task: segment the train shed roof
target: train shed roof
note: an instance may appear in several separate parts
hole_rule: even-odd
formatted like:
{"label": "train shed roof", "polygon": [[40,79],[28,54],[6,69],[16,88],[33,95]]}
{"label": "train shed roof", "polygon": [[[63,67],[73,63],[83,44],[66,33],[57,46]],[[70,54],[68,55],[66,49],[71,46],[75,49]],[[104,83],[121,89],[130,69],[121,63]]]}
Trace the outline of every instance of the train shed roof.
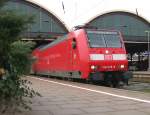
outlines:
{"label": "train shed roof", "polygon": [[88,1],[88,2],[84,0],[72,0],[74,1],[66,0],[26,0],[36,4],[37,4],[48,11],[52,13],[65,24],[68,29],[68,30],[77,25],[83,25],[87,23],[93,19],[101,15],[111,12],[119,11],[128,12],[139,16],[140,17],[144,18],[147,22],[150,22],[150,13],[149,0],[127,0],[96,0]]}

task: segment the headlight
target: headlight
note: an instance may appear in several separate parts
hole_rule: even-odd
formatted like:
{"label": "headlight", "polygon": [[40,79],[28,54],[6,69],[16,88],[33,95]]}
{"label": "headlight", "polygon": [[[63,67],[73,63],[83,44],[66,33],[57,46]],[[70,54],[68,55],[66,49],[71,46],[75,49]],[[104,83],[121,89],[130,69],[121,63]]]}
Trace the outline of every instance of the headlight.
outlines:
{"label": "headlight", "polygon": [[94,64],[93,66],[92,64],[91,69],[93,69],[94,71],[95,67]]}
{"label": "headlight", "polygon": [[121,65],[120,68],[122,69],[126,66],[123,65]]}
{"label": "headlight", "polygon": [[93,70],[97,70],[98,66],[96,66],[92,65],[91,68]]}
{"label": "headlight", "polygon": [[113,54],[113,60],[126,60],[127,58],[126,59],[126,54]]}
{"label": "headlight", "polygon": [[90,60],[104,60],[104,54],[90,54]]}

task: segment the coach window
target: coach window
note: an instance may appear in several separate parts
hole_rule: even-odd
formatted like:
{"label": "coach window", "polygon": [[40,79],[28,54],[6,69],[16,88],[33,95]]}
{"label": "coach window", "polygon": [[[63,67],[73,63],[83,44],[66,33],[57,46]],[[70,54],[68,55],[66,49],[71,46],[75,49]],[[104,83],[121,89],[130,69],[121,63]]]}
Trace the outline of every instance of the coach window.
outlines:
{"label": "coach window", "polygon": [[74,37],[72,43],[72,48],[75,49],[76,47],[76,39]]}

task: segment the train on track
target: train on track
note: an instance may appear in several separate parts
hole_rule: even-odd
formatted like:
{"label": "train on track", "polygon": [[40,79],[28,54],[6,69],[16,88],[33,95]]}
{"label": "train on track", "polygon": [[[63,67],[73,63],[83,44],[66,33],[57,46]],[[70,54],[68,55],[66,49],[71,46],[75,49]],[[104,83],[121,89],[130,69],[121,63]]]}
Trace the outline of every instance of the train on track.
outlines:
{"label": "train on track", "polygon": [[79,28],[75,30],[68,33],[68,34],[58,38],[52,42],[46,45],[41,46],[37,48],[33,51],[32,56],[35,60],[32,65],[32,73],[42,75],[47,75],[63,77],[76,78],[90,80],[95,81],[103,81],[104,83],[112,85],[114,87],[118,86],[121,81],[123,83],[128,82],[129,77],[125,75],[128,70],[128,61],[126,56],[126,52],[122,35],[119,31],[111,30],[96,29],[84,28]]}

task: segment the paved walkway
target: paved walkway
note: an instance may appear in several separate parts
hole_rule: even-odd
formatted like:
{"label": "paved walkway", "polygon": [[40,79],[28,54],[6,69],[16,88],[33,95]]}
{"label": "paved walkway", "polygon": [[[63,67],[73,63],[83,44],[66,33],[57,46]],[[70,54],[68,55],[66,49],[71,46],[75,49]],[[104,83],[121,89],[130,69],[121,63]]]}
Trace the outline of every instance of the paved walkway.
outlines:
{"label": "paved walkway", "polygon": [[[111,88],[92,85],[79,83],[65,81],[52,79],[46,79],[52,81],[56,81],[54,82],[50,82],[44,81],[34,78],[28,77],[27,79],[31,81],[33,84],[32,86],[34,89],[42,94],[42,97],[37,97],[33,98],[32,111],[25,111],[21,114],[20,113],[15,115],[17,115],[150,115],[150,94],[143,93],[130,91]],[[64,84],[71,84],[74,86],[79,86],[77,87],[67,86]],[[115,94],[117,94],[111,96],[110,93]],[[79,88],[81,87],[85,87],[83,89]],[[93,90],[87,90],[87,88],[91,89]],[[130,98],[128,100],[126,96]],[[8,115],[11,115],[11,113],[8,113]],[[117,95],[121,96],[123,97],[117,97],[119,96]],[[60,84],[58,83],[56,82],[60,82]],[[133,99],[131,98],[129,97],[133,97]],[[45,78],[41,78],[44,79],[45,81]],[[140,99],[142,100],[137,100]],[[142,102],[145,101],[147,102]]]}

